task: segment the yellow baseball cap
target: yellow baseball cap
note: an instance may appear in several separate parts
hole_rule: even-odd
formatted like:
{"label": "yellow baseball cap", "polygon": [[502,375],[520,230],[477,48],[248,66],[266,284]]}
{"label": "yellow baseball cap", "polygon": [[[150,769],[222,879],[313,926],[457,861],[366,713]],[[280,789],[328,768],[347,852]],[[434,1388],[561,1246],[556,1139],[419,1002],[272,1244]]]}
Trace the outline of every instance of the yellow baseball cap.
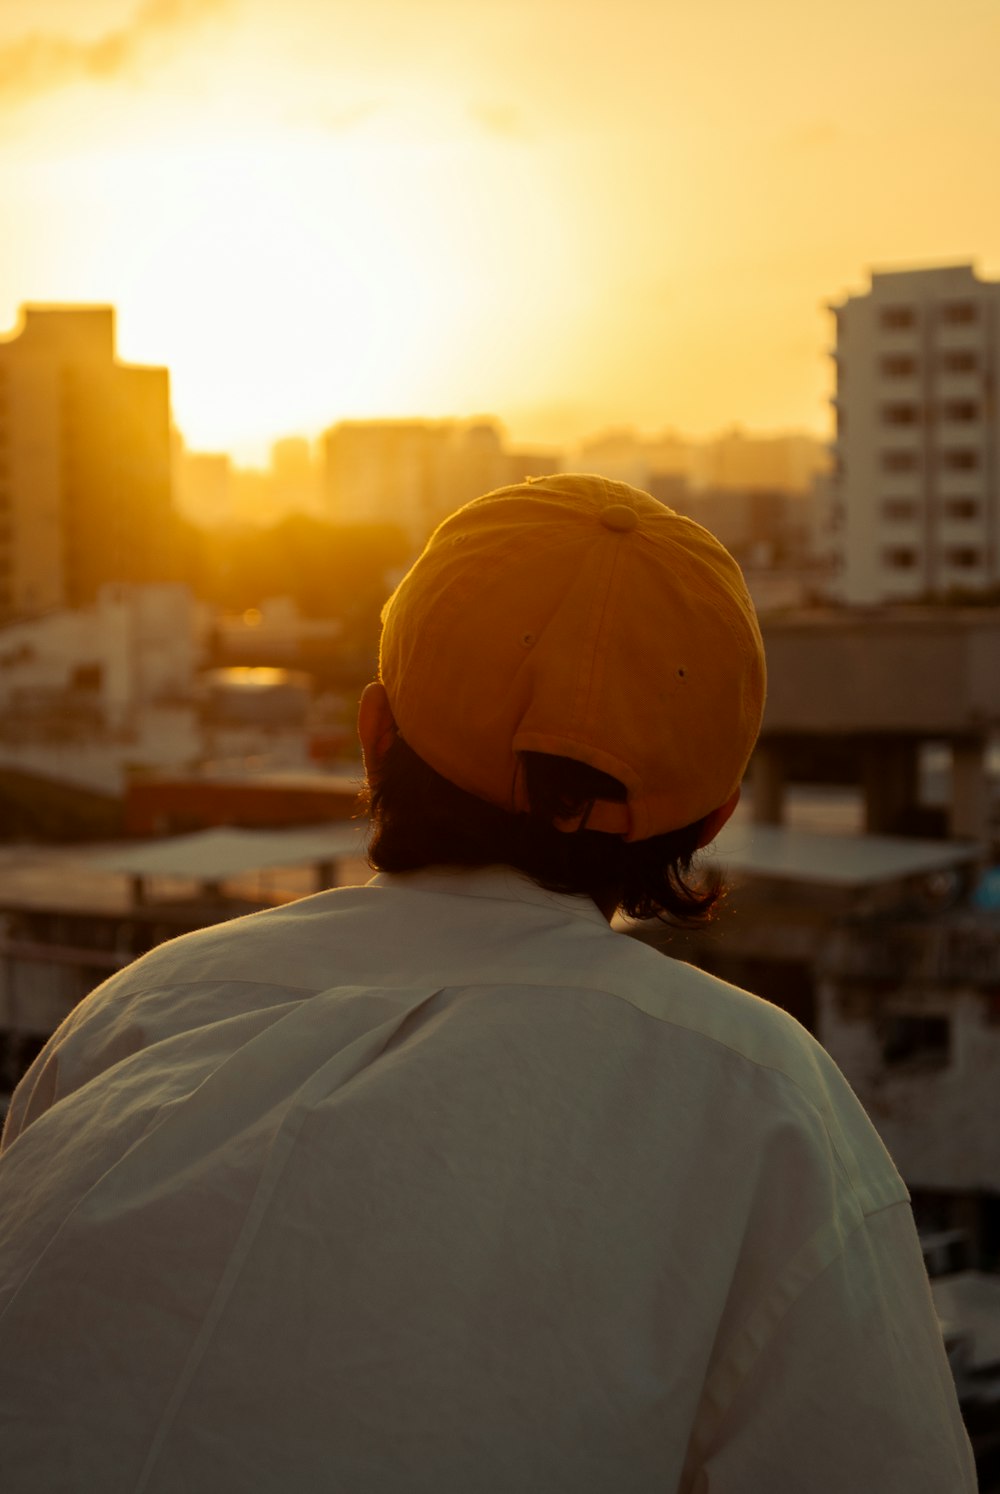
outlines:
{"label": "yellow baseball cap", "polygon": [[597,476],[560,473],[505,487],[465,505],[440,525],[384,607],[379,672],[402,737],[435,770],[458,787],[511,812],[525,809],[518,754],[528,751],[565,756],[610,774],[626,786],[626,804],[598,803],[587,824],[636,841],[689,825],[726,803],[739,786],[760,729],[765,695],[765,659],[756,615],[739,567],[715,536],[638,489]]}

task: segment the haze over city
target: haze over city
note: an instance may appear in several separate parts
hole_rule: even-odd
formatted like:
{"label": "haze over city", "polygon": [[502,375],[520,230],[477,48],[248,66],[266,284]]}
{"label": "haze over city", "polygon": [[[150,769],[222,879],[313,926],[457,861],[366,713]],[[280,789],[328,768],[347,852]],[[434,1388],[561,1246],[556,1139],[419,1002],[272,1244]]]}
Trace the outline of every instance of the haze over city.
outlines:
{"label": "haze over city", "polygon": [[3,1492],[188,1487],[312,1494],[313,1489],[597,1489],[1000,1494],[1000,196],[1000,0],[810,6],[791,0],[93,0],[0,0],[0,1279]]}
{"label": "haze over city", "polygon": [[312,436],[339,418],[496,412],[517,441],[570,442],[608,423],[706,436],[736,421],[753,430],[829,433],[831,323],[823,303],[864,286],[869,268],[973,260],[982,276],[1000,272],[1000,209],[993,186],[1000,134],[995,98],[1000,12],[993,4],[961,0],[945,12],[889,0],[873,9],[850,0],[833,17],[781,0],[750,7],[727,0],[707,10],[635,0],[617,4],[377,0],[363,7],[292,0],[7,0],[0,15],[0,184],[6,208],[0,251],[0,329],[13,333],[22,302],[115,303],[121,357],[170,367],[174,417],[189,446],[259,463],[275,438],[295,430]]}

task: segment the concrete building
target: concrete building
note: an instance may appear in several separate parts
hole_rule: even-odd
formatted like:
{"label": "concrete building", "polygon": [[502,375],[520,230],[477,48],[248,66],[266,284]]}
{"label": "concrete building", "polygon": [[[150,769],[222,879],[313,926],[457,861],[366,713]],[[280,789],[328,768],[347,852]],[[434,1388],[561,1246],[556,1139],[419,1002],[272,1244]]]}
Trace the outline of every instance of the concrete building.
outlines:
{"label": "concrete building", "polygon": [[1000,283],[979,280],[969,265],[872,274],[870,291],[830,305],[836,318],[835,479],[838,501],[838,598],[856,605],[983,592],[1000,584],[1000,418],[996,407],[995,382],[1000,364]]}
{"label": "concrete building", "polygon": [[[864,825],[869,833],[948,835],[988,843],[998,835],[996,787],[989,773],[990,746],[1000,733],[1000,612],[994,608],[900,608],[874,614],[822,608],[763,619],[769,681],[762,735],[749,768],[754,817],[758,824],[782,824],[786,786],[792,783],[855,783],[864,791]],[[918,754],[932,743],[947,746],[951,767],[946,822],[933,824],[919,799]]]}
{"label": "concrete building", "polygon": [[328,516],[335,522],[345,524],[387,523],[401,527],[416,549],[441,518],[442,496],[447,487],[449,449],[454,435],[453,421],[343,421],[329,430],[324,437],[325,474],[324,485]]}
{"label": "concrete building", "polygon": [[[0,627],[0,778],[11,773],[119,797],[130,769],[141,764],[188,762],[202,750],[196,712],[191,700],[200,652],[198,610],[189,589],[179,584],[133,585],[115,583],[104,586],[92,607],[55,611]],[[4,827],[0,805],[0,834]]]}
{"label": "concrete building", "polygon": [[827,469],[828,456],[821,442],[812,436],[795,432],[769,436],[753,436],[735,427],[712,440],[703,443],[696,448],[692,465],[692,473],[696,486],[715,490],[742,491],[776,491],[788,494],[804,494],[809,491],[815,479]]}
{"label": "concrete building", "polygon": [[178,511],[191,521],[203,528],[223,526],[233,521],[233,469],[230,457],[223,453],[206,453],[187,451],[179,441],[174,451],[174,489]]}
{"label": "concrete building", "polygon": [[166,369],[123,365],[115,357],[114,308],[103,306],[37,306],[24,308],[20,330],[0,344],[0,619],[35,615],[51,608],[88,606],[105,583],[170,580],[172,513],[168,374]]}
{"label": "concrete building", "polygon": [[321,484],[321,468],[311,441],[304,437],[289,436],[272,443],[270,455],[270,470],[275,504],[281,513],[300,512],[318,516],[322,513]]}
{"label": "concrete building", "polygon": [[513,481],[562,469],[556,452],[509,451],[500,427],[489,418],[468,421],[384,420],[339,422],[326,433],[323,442],[325,463],[324,486],[327,514],[335,523],[354,524],[374,523],[393,524],[403,530],[415,550],[420,548],[436,525],[465,502]]}
{"label": "concrete building", "polygon": [[161,700],[187,700],[192,694],[197,663],[196,608],[189,589],[179,584],[139,586],[109,584],[102,588],[94,605],[82,610],[51,612],[44,617],[0,628],[0,709],[4,718],[0,739],[28,737],[33,719],[57,709],[65,713],[78,698],[91,700],[94,723],[102,730],[118,730],[128,723],[135,709]]}
{"label": "concrete building", "polygon": [[922,907],[914,899],[909,907],[857,916],[832,929],[817,963],[818,1036],[851,1081],[913,1193],[919,1219],[928,1230],[961,1230],[993,1270],[1000,1268],[1000,1131],[986,1120],[994,1110],[1000,1047],[1000,921],[970,908],[944,878],[929,885]]}
{"label": "concrete building", "polygon": [[613,481],[625,482],[643,490],[650,490],[652,466],[647,444],[630,428],[609,429],[581,443],[574,453],[573,468],[578,471],[595,473]]}

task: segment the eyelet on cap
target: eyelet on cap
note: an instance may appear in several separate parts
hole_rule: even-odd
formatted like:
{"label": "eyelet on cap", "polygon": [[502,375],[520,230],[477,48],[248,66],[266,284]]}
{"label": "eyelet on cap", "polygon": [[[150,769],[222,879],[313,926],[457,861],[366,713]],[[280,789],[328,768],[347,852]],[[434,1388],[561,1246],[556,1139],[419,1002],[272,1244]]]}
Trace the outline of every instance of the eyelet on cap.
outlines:
{"label": "eyelet on cap", "polygon": [[624,504],[612,504],[602,509],[597,516],[600,522],[610,530],[618,532],[628,532],[635,528],[638,522],[638,515],[632,507]]}

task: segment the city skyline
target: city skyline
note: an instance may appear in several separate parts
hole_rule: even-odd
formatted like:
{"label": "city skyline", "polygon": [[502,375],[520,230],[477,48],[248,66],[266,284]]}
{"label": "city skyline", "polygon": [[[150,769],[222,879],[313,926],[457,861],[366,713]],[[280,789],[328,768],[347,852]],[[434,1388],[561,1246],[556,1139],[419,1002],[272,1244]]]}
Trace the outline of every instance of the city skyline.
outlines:
{"label": "city skyline", "polygon": [[892,0],[872,12],[848,0],[834,30],[790,0],[770,0],[751,11],[728,0],[707,14],[627,0],[609,18],[598,5],[486,3],[471,10],[450,0],[378,0],[363,9],[250,0],[9,0],[0,17],[0,179],[8,214],[0,256],[0,336],[13,335],[21,303],[114,303],[122,359],[170,367],[175,419],[189,446],[259,466],[272,441],[294,430],[314,437],[336,420],[494,412],[517,443],[574,443],[607,426],[674,427],[699,440],[737,423],[753,433],[793,430],[828,436],[833,328],[825,303],[865,288],[869,271],[965,261],[987,279],[1000,273],[1000,208],[991,189],[1000,128],[993,100],[1000,11],[972,0],[927,15]]}

